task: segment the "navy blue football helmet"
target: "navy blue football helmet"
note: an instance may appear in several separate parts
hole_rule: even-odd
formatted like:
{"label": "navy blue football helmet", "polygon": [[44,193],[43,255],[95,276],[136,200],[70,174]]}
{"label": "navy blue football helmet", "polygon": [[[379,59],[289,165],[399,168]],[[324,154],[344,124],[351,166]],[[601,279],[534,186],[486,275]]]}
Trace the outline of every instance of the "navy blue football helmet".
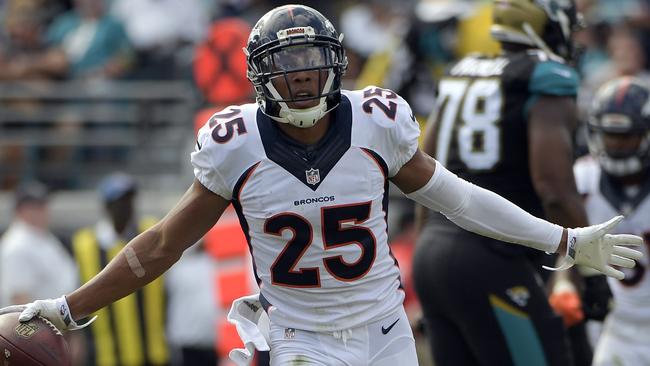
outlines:
{"label": "navy blue football helmet", "polygon": [[[637,79],[629,77],[623,77],[611,81],[601,86],[595,95],[588,122],[590,152],[596,157],[605,172],[617,176],[626,176],[638,173],[650,166],[650,89]],[[635,150],[628,151],[609,151],[606,147],[604,141],[604,134],[609,134],[638,139],[639,143]]]}
{"label": "navy blue football helmet", "polygon": [[[347,67],[347,59],[341,43],[342,38],[329,20],[316,10],[302,5],[286,5],[271,10],[258,21],[251,32],[247,45],[244,51],[247,57],[248,77],[255,89],[258,104],[264,113],[278,122],[289,123],[298,127],[311,127],[327,113],[338,106],[340,98],[341,79]],[[271,81],[275,78],[284,78],[288,86],[288,74],[296,72],[321,70],[318,74],[320,92],[316,95],[298,95],[289,87],[289,97],[282,97]],[[305,109],[290,108],[287,103],[318,99],[318,105]]]}

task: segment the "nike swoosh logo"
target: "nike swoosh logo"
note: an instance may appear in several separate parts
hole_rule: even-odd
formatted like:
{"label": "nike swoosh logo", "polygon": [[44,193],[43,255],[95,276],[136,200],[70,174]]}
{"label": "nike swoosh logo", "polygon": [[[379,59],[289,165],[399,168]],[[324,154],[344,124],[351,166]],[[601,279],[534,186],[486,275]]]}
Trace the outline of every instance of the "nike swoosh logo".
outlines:
{"label": "nike swoosh logo", "polygon": [[383,335],[385,335],[389,333],[390,331],[396,324],[400,319],[399,317],[398,319],[386,328],[385,329],[382,325],[381,330]]}

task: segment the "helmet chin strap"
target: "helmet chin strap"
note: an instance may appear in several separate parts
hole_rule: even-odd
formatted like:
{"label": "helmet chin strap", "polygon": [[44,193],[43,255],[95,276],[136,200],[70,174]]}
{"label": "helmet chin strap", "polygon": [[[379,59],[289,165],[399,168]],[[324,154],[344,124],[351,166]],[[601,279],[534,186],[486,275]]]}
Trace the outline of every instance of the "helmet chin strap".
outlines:
{"label": "helmet chin strap", "polygon": [[277,121],[291,124],[300,128],[309,128],[314,126],[326,113],[327,106],[323,96],[319,102],[319,104],[313,107],[302,109],[297,109],[289,108],[285,102],[279,102],[281,108],[279,113],[280,117],[278,118],[272,118]]}
{"label": "helmet chin strap", "polygon": [[[281,123],[287,123],[300,128],[308,128],[312,127],[324,116],[330,111],[327,108],[326,96],[324,96],[319,99],[318,105],[312,107],[301,109],[289,108],[286,102],[277,102],[280,106],[279,116],[269,116],[274,120]],[[334,78],[334,73],[332,69],[328,73],[328,77],[323,88],[322,94],[326,94],[331,88]],[[270,80],[265,86],[270,92],[275,99],[283,99],[282,97],[272,84]]]}

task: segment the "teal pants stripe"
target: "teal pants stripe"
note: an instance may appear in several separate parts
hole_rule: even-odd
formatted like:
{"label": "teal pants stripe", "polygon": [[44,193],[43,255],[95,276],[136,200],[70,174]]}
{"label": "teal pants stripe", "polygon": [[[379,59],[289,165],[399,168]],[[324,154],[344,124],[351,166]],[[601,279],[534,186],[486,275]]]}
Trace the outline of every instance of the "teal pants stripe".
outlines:
{"label": "teal pants stripe", "polygon": [[492,307],[505,338],[513,361],[515,366],[547,366],[547,361],[540,341],[533,323],[527,315],[518,311],[516,312],[511,310],[500,301],[496,302],[492,300]]}

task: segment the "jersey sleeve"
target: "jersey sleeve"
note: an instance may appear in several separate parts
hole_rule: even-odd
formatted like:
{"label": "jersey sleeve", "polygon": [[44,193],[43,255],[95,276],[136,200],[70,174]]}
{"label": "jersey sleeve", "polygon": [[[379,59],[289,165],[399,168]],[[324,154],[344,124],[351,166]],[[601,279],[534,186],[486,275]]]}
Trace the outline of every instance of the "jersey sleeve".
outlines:
{"label": "jersey sleeve", "polygon": [[362,90],[348,91],[344,93],[349,99],[354,111],[355,127],[353,131],[353,143],[361,147],[370,149],[380,155],[387,167],[389,177],[396,175],[403,165],[411,159],[417,150],[420,131],[419,125],[408,103],[393,91],[373,86],[369,86]]}
{"label": "jersey sleeve", "polygon": [[420,127],[408,103],[400,97],[398,97],[398,112],[395,121],[395,127],[391,131],[391,135],[395,152],[389,159],[388,163],[389,171],[389,176],[392,177],[398,173],[402,166],[408,162],[413,156],[418,148],[420,132]]}
{"label": "jersey sleeve", "polygon": [[211,191],[228,200],[232,198],[232,193],[218,169],[219,165],[226,157],[224,156],[226,152],[219,148],[220,146],[214,142],[211,135],[212,129],[207,122],[199,131],[196,144],[195,149],[191,154],[191,161],[196,179],[203,185]]}
{"label": "jersey sleeve", "polygon": [[563,96],[574,97],[577,95],[579,84],[579,78],[577,72],[572,68],[562,63],[555,61],[543,61],[535,64],[535,66],[529,80],[528,89],[530,96],[526,102],[524,108],[524,113],[527,117],[530,109],[540,96],[544,95],[555,96]]}
{"label": "jersey sleeve", "polygon": [[529,82],[529,90],[531,94],[536,95],[569,96],[573,96],[577,95],[579,84],[579,78],[577,72],[572,68],[562,63],[554,61],[543,61],[536,64]]}

